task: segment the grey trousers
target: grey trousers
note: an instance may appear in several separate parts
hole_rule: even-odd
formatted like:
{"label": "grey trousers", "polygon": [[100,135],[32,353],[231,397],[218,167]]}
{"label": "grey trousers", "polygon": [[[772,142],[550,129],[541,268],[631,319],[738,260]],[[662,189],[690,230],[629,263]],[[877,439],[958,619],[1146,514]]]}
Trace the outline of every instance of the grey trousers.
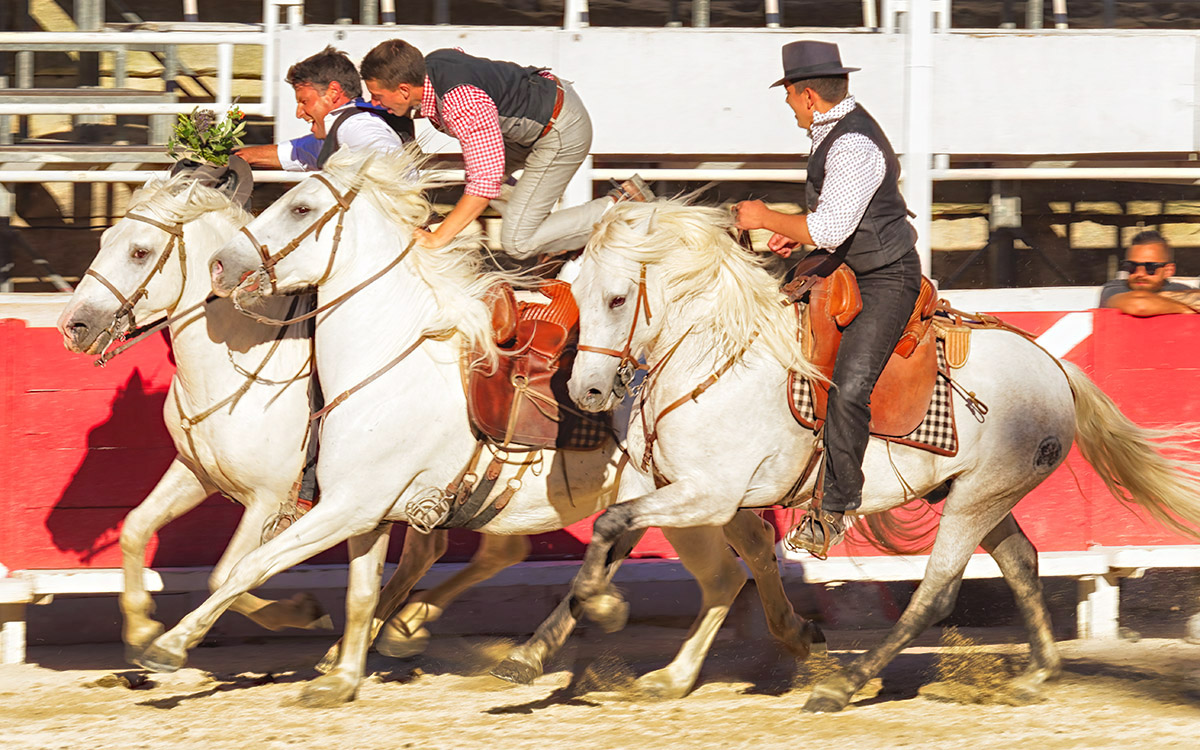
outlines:
{"label": "grey trousers", "polygon": [[561,198],[568,184],[590,151],[592,134],[590,118],[582,101],[569,83],[563,81],[564,101],[562,109],[551,130],[528,147],[506,143],[506,169],[510,173],[523,167],[524,172],[513,188],[491,205],[502,215],[501,246],[506,254],[521,260],[544,254],[557,254],[582,248],[603,214],[614,202],[607,196],[574,207],[552,212],[553,207]]}

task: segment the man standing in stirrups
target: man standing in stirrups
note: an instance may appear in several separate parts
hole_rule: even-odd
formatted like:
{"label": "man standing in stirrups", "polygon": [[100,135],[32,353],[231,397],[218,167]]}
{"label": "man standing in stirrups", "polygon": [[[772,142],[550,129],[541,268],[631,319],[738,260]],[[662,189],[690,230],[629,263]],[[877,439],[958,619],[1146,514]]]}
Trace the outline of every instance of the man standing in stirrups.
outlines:
{"label": "man standing in stirrups", "polygon": [[[394,39],[379,44],[364,57],[359,70],[373,101],[396,115],[427,118],[438,129],[460,140],[467,178],[463,197],[434,231],[417,230],[416,243],[429,248],[443,247],[477,218],[493,200],[502,217],[501,246],[507,255],[520,260],[581,249],[604,212],[618,199],[648,200],[654,197],[643,181],[635,176],[607,196],[570,208],[550,213],[591,148],[592,130],[589,115],[573,87],[545,70],[471,56],[456,49],[439,49],[426,56],[404,40]],[[518,169],[525,169],[508,194],[500,200],[507,175]]]}
{"label": "man standing in stirrups", "polygon": [[870,395],[915,305],[920,288],[921,266],[915,247],[916,235],[898,187],[900,163],[878,123],[848,93],[848,74],[859,69],[843,67],[836,44],[802,40],[782,47],[784,77],[771,86],[786,86],[786,100],[800,126],[809,132],[813,145],[807,168],[807,215],[789,215],[770,210],[761,201],[745,201],[735,207],[739,229],[768,229],[775,233],[768,242],[769,249],[785,257],[800,243],[832,252],[856,272],[863,308],[843,333],[834,368],[827,407],[821,510],[808,512],[790,535],[790,542],[821,557],[845,536],[844,515],[860,507],[863,482],[862,464],[869,437]]}

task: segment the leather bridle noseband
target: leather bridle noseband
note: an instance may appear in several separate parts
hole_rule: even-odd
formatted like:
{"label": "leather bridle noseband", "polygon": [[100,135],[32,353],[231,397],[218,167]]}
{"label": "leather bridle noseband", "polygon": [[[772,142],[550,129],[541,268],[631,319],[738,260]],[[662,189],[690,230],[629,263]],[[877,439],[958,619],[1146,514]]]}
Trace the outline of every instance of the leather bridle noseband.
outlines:
{"label": "leather bridle noseband", "polygon": [[[332,249],[326,271],[316,284],[321,285],[328,277],[331,272],[342,234],[344,218],[359,191],[356,186],[343,195],[322,174],[314,174],[310,176],[328,187],[336,202],[318,220],[303,231],[277,252],[271,255],[268,247],[257,240],[246,225],[239,229],[250,241],[261,257],[263,263],[257,273],[265,273],[271,282],[273,292],[277,290],[275,266],[294,251],[310,234],[317,233],[336,216],[338,220],[336,225]],[[247,279],[257,274],[247,274]],[[238,287],[245,283],[244,278]]]}
{"label": "leather bridle noseband", "polygon": [[[136,290],[128,298],[113,284],[99,272],[91,268],[86,269],[85,275],[95,278],[119,300],[121,304],[112,321],[103,331],[112,339],[117,337],[118,333],[137,326],[133,310],[137,303],[147,294],[148,286],[155,276],[162,271],[177,245],[179,250],[179,260],[182,277],[179,294],[174,303],[165,309],[175,308],[182,298],[187,279],[186,256],[183,223],[168,225],[147,217],[127,212],[124,218],[140,221],[160,229],[172,236],[156,263]],[[121,325],[122,318],[128,318],[127,324]]]}
{"label": "leather bridle noseband", "polygon": [[640,267],[640,273],[633,321],[623,349],[619,350],[583,345],[577,345],[577,351],[593,352],[615,357],[619,359],[618,371],[614,389],[619,397],[623,398],[637,369],[646,369],[632,356],[632,343],[639,321],[639,316],[644,313],[647,325],[651,324],[652,315],[650,309],[646,283],[647,265],[643,262]]}

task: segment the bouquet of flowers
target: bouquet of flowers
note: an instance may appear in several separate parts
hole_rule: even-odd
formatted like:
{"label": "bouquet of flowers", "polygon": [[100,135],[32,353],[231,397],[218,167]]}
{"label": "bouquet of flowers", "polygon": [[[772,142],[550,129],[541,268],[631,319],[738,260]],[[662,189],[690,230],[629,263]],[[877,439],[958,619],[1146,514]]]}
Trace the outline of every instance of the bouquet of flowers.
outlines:
{"label": "bouquet of flowers", "polygon": [[187,158],[219,166],[226,166],[234,148],[241,147],[244,133],[243,113],[234,105],[221,120],[213,110],[196,108],[190,115],[180,114],[175,125],[173,134],[167,145],[167,153],[174,158]]}

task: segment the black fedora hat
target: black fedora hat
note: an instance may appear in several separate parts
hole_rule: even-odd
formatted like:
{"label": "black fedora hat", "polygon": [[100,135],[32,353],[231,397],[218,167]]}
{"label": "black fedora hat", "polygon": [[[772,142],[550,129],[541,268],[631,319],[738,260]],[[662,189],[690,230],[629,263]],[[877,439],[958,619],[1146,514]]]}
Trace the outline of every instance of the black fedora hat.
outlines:
{"label": "black fedora hat", "polygon": [[782,46],[783,77],[770,86],[780,86],[790,81],[816,77],[841,75],[861,70],[859,68],[842,66],[838,46],[833,43],[813,41],[795,41]]}

